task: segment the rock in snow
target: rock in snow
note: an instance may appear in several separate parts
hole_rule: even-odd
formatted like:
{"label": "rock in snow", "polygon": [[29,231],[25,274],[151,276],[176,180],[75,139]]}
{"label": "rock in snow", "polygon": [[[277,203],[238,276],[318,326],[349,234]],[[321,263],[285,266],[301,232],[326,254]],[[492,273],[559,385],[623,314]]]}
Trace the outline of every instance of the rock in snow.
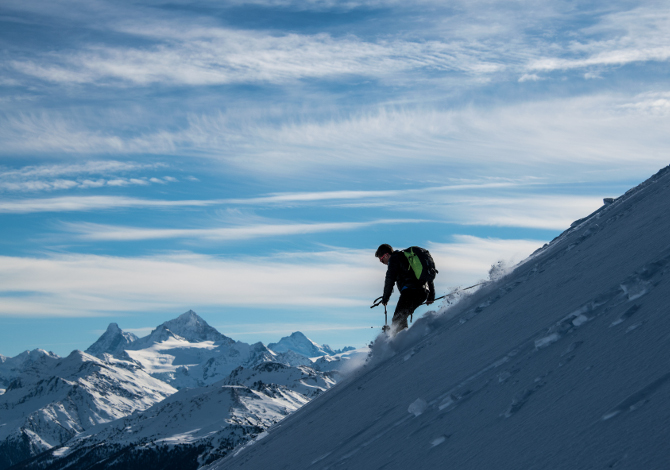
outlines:
{"label": "rock in snow", "polygon": [[578,222],[501,279],[462,299],[459,304],[425,316],[390,341],[380,336],[372,347],[372,359],[354,376],[269,429],[261,444],[247,445],[205,469],[373,469],[442,468],[467,469],[668,469],[670,461],[668,434],[670,427],[670,266],[670,167]]}

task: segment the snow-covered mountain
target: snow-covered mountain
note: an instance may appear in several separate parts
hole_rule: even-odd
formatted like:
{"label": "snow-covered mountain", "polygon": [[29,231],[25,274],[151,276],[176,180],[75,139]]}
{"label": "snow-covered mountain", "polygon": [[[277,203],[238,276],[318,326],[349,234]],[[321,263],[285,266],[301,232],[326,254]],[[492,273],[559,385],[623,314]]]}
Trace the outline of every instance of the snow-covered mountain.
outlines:
{"label": "snow-covered mountain", "polygon": [[208,342],[224,344],[231,344],[235,341],[225,336],[209,325],[205,320],[200,317],[193,311],[189,310],[175,319],[165,322],[160,325],[147,336],[140,339],[132,344],[130,348],[135,350],[144,349],[155,343],[164,341],[170,338],[178,337],[188,342],[196,343],[203,342]]}
{"label": "snow-covered mountain", "polygon": [[281,338],[279,342],[267,344],[269,349],[277,353],[282,353],[290,350],[307,357],[318,357],[326,355],[334,355],[335,353],[329,346],[325,345],[321,346],[308,338],[302,333],[298,331],[293,333],[289,336]]}
{"label": "snow-covered mountain", "polygon": [[4,468],[66,442],[76,435],[98,424],[108,422],[149,407],[176,392],[171,386],[148,375],[135,364],[108,356],[106,362],[80,351],[75,351],[67,357],[50,363],[49,369],[29,370],[16,378],[0,398],[0,468]]}
{"label": "snow-covered mountain", "polygon": [[137,341],[138,337],[132,333],[124,332],[120,329],[117,323],[111,323],[104,334],[92,345],[85,351],[88,354],[98,357],[102,357],[106,354],[115,355],[122,355],[124,350],[130,346],[133,342]]}
{"label": "snow-covered mountain", "polygon": [[249,445],[206,468],[210,469],[265,468],[317,469],[395,469],[418,468],[494,469],[670,469],[668,434],[670,427],[670,254],[670,167],[578,222],[501,279],[490,284],[452,306],[426,315],[393,338],[379,337],[373,346],[371,360],[356,375],[271,428],[260,443]]}
{"label": "snow-covered mountain", "polygon": [[41,371],[49,369],[52,365],[60,359],[60,357],[51,352],[40,349],[36,349],[31,351],[26,351],[16,356],[11,358],[0,355],[0,389],[5,390],[13,381],[21,375],[29,371],[38,375]]}
{"label": "snow-covered mountain", "polygon": [[149,374],[166,382],[179,389],[205,386],[216,382],[226,377],[238,366],[251,367],[256,364],[273,360],[274,355],[261,343],[250,344],[238,341],[215,343],[211,341],[190,342],[180,337],[170,337],[162,342],[158,342],[139,350],[126,350],[126,354],[141,365]]}
{"label": "snow-covered mountain", "polygon": [[220,333],[190,309],[175,319],[165,322],[157,327],[147,336],[139,339],[132,334],[124,332],[114,323],[110,324],[107,331],[86,351],[100,358],[107,354],[136,362],[149,374],[179,389],[199,387],[214,383],[226,377],[236,368],[240,366],[251,367],[256,364],[273,360],[275,355],[266,348],[262,343],[250,344],[233,340]]}
{"label": "snow-covered mountain", "polygon": [[[272,343],[276,348],[270,350],[261,343],[250,344],[228,338],[209,325],[194,312],[190,310],[173,320],[163,323],[151,332],[148,336],[134,340],[118,328],[117,324],[111,324],[106,332],[88,351],[100,357],[104,354],[113,354],[119,357],[125,357],[141,365],[147,373],[179,389],[201,387],[217,382],[227,377],[234,370],[239,367],[251,368],[258,364],[269,362],[278,362],[293,366],[305,365],[318,368],[308,358],[335,354],[328,346],[322,347],[299,332],[295,332],[289,337],[282,338],[278,343]],[[333,370],[332,366],[323,370]]]}
{"label": "snow-covered mountain", "polygon": [[328,375],[306,367],[293,367],[277,363],[262,363],[250,369],[239,367],[226,380],[200,388],[183,390],[146,410],[113,422],[93,428],[68,442],[65,446],[44,454],[16,468],[47,468],[51,470],[69,468],[100,468],[124,470],[140,469],[145,470],[188,469],[213,461],[256,436],[302,406],[315,396],[333,386],[334,382]]}
{"label": "snow-covered mountain", "polygon": [[[356,352],[330,356],[327,362],[305,356],[288,348],[280,352],[271,351],[261,343],[250,344],[233,340],[218,332],[191,310],[174,319],[161,324],[147,336],[139,339],[112,323],[101,337],[84,353],[76,350],[65,360],[41,350],[25,353],[15,358],[3,358],[1,365],[9,378],[7,394],[0,396],[0,470],[42,452],[38,466],[75,462],[77,466],[114,452],[128,457],[118,457],[119,468],[127,468],[139,452],[159,468],[167,468],[179,461],[179,468],[225,455],[236,445],[247,441],[332,386],[340,375],[337,370]],[[320,347],[300,333],[294,333],[292,346],[303,348],[307,345],[315,346],[310,353]],[[178,388],[183,391],[163,403],[162,399],[176,393]],[[170,415],[173,425],[164,424]],[[367,348],[357,354],[367,355]],[[219,409],[222,403],[230,408]],[[131,414],[142,409],[145,413]]]}

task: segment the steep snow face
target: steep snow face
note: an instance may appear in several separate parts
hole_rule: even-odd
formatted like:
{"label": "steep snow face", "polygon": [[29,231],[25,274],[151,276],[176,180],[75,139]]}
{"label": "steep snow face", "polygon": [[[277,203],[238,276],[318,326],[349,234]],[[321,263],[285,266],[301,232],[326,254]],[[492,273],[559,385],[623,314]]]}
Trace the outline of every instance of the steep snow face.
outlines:
{"label": "steep snow face", "polygon": [[138,455],[150,455],[155,468],[165,467],[189,453],[195,453],[187,467],[192,466],[195,461],[206,463],[226,454],[239,445],[258,435],[309,401],[311,397],[331,387],[334,383],[327,375],[306,367],[291,367],[276,363],[264,363],[249,370],[239,367],[227,380],[201,388],[181,391],[143,412],[91,429],[68,442],[67,448],[44,454],[26,468],[42,468],[57,457],[49,469],[84,468],[114,456],[113,462],[107,462],[104,468],[121,468],[125,470],[137,468]]}
{"label": "steep snow face", "polygon": [[76,351],[55,363],[48,374],[23,375],[14,381],[0,399],[0,469],[65,442],[77,434],[97,424],[108,422],[127,415],[137,410],[143,410],[176,392],[174,388],[149,376],[133,364],[107,356],[107,363],[80,351]]}
{"label": "steep snow face", "polygon": [[302,332],[293,332],[290,336],[281,338],[281,340],[277,343],[270,343],[268,346],[269,349],[277,353],[282,353],[290,350],[307,357],[316,357],[336,354],[327,345],[321,346],[308,338]]}
{"label": "steep snow face", "polygon": [[488,285],[448,309],[426,315],[392,339],[380,336],[373,346],[371,361],[354,377],[296,412],[266,434],[264,440],[207,467],[212,469],[263,468],[321,469],[432,468],[505,469],[536,468],[572,469],[576,468],[665,469],[670,461],[670,447],[667,442],[670,425],[670,272],[670,172],[668,168],[573,226],[502,279]]}
{"label": "steep snow face", "polygon": [[84,352],[97,357],[101,357],[105,354],[116,355],[122,355],[124,350],[130,345],[138,339],[138,337],[131,333],[123,332],[116,323],[110,323],[105,333],[92,345]]}

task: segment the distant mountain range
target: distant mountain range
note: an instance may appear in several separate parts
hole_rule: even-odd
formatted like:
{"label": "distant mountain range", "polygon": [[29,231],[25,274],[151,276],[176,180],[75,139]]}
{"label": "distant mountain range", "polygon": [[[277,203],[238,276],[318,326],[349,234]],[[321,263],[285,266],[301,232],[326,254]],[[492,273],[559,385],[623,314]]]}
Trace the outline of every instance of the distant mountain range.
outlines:
{"label": "distant mountain range", "polygon": [[122,330],[113,322],[101,337],[84,352],[76,351],[64,359],[43,350],[27,351],[14,358],[0,357],[0,383],[6,390],[0,397],[0,470],[19,464],[19,468],[82,468],[114,455],[116,464],[105,468],[141,469],[196,468],[202,463],[221,457],[238,445],[252,438],[334,385],[339,377],[338,370],[349,361],[367,356],[367,349],[334,351],[326,345],[320,346],[298,331],[272,344],[276,350],[260,343],[250,344],[228,338],[209,325],[192,310],[164,323],[142,339]]}

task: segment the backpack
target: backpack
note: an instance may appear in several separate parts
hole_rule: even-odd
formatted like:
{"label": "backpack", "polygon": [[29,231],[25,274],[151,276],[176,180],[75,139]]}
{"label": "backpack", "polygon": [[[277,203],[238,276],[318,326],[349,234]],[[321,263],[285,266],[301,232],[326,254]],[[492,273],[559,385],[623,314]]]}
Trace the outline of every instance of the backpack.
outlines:
{"label": "backpack", "polygon": [[410,269],[412,269],[418,281],[422,284],[433,281],[438,271],[435,266],[434,261],[428,250],[415,246],[402,250],[409,263]]}

